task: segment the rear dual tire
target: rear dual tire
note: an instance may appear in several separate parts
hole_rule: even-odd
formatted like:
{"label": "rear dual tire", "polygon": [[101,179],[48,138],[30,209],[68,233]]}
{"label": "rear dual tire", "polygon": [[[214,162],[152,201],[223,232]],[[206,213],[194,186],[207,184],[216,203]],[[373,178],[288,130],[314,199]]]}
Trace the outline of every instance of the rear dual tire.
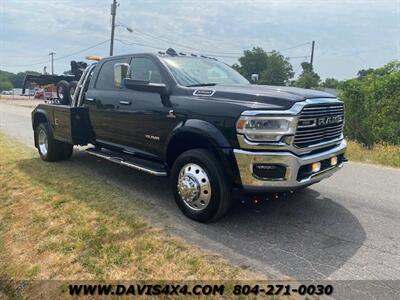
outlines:
{"label": "rear dual tire", "polygon": [[52,133],[51,129],[47,123],[41,123],[36,127],[35,134],[35,138],[37,145],[38,151],[42,160],[51,162],[56,161],[63,160],[67,160],[71,158],[73,151],[73,145],[55,140]]}
{"label": "rear dual tire", "polygon": [[78,81],[74,81],[68,82],[64,80],[62,80],[57,83],[57,96],[59,100],[60,104],[66,105],[70,104],[73,98],[77,85]]}
{"label": "rear dual tire", "polygon": [[171,173],[171,185],[176,203],[182,212],[188,217],[194,220],[205,223],[212,222],[224,216],[228,211],[231,205],[231,187],[227,179],[220,162],[212,151],[204,149],[193,149],[183,153],[175,160]]}

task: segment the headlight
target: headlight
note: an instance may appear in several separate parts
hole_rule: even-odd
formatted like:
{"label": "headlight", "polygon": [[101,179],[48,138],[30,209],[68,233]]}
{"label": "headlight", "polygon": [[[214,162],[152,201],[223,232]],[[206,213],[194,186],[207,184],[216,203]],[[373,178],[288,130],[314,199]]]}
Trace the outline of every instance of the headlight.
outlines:
{"label": "headlight", "polygon": [[297,120],[296,117],[288,116],[273,116],[269,117],[265,116],[241,116],[237,122],[236,125],[237,132],[245,135],[248,140],[255,141],[278,141],[285,135],[290,135],[295,133]]}

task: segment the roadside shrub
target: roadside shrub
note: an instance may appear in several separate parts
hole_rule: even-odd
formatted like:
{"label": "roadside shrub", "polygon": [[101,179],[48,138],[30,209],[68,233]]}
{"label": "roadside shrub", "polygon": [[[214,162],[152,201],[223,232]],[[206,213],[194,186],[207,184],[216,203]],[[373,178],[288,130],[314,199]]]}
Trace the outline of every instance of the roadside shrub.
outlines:
{"label": "roadside shrub", "polygon": [[368,146],[371,146],[376,143],[387,143],[396,145],[400,145],[400,62],[392,62],[381,68],[375,70],[366,76],[360,78],[348,80],[341,83],[339,87],[341,100],[345,102],[346,112],[345,136],[351,139],[354,139]]}

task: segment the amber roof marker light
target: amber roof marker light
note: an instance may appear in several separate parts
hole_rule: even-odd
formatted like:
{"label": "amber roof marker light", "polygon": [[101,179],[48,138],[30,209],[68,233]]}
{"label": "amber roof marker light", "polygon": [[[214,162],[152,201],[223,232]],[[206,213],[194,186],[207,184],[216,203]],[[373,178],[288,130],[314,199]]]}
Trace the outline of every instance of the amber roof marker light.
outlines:
{"label": "amber roof marker light", "polygon": [[95,61],[99,61],[103,58],[101,57],[96,55],[92,55],[90,56],[86,56],[85,59]]}

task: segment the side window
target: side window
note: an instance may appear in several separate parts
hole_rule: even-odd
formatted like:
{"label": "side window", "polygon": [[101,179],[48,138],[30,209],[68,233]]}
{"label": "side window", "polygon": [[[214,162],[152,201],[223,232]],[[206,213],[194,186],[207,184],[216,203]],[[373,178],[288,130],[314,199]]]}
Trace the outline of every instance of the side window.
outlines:
{"label": "side window", "polygon": [[110,60],[104,63],[101,68],[96,83],[96,88],[101,89],[105,89],[109,90],[116,89],[114,82],[114,65],[117,63],[122,63],[126,62],[126,58],[122,58],[120,59],[116,59]]}
{"label": "side window", "polygon": [[160,71],[158,67],[151,59],[147,58],[133,58],[133,59],[130,66],[130,78],[136,80],[148,81],[154,83],[162,83],[162,79]]}

